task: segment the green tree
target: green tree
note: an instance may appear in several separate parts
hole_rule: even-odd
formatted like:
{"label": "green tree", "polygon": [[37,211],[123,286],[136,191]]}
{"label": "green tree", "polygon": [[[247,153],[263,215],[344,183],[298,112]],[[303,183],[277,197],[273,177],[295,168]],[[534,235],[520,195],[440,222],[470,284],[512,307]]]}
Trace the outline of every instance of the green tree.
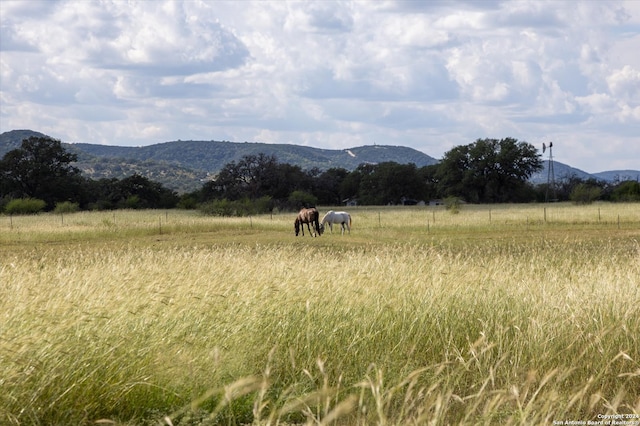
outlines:
{"label": "green tree", "polygon": [[361,165],[354,170],[348,173],[342,181],[339,186],[339,191],[341,195],[342,200],[347,199],[358,199],[359,187],[365,172],[364,170],[366,165]]}
{"label": "green tree", "polygon": [[501,140],[493,139],[479,139],[472,144],[456,147],[445,154],[438,167],[435,177],[442,195],[461,197],[471,202],[484,203],[522,201],[523,194],[531,195],[527,180],[535,172],[542,169],[542,162],[536,150],[530,143],[520,142],[513,138],[506,138]]}
{"label": "green tree", "polygon": [[418,169],[418,173],[424,185],[425,190],[424,197],[425,201],[435,199],[442,198],[442,196],[438,183],[437,173],[438,169],[438,165],[436,164],[422,167],[423,168]]}
{"label": "green tree", "polygon": [[424,181],[421,177],[415,164],[399,164],[395,162],[384,162],[379,164],[363,168],[368,172],[363,174],[360,184],[359,191],[359,200],[364,204],[380,205],[387,204],[397,204],[401,203],[403,199],[422,199],[426,191],[426,185]]}
{"label": "green tree", "polygon": [[232,201],[244,199],[255,200],[269,196],[270,204],[285,207],[290,207],[289,197],[292,192],[297,191],[311,192],[313,184],[313,175],[320,172],[314,171],[305,173],[299,166],[279,163],[274,156],[260,154],[243,156],[239,161],[226,164],[215,179],[205,184],[201,191],[200,201],[205,202],[216,199],[226,199]]}
{"label": "green tree", "polygon": [[163,187],[160,183],[152,181],[145,177],[138,174],[134,174],[120,181],[116,185],[119,190],[119,199],[118,201],[119,207],[130,208],[171,208],[175,207],[179,199],[177,195],[172,191]]}
{"label": "green tree", "polygon": [[615,187],[612,192],[611,197],[612,201],[625,202],[636,201],[640,201],[640,182],[630,180],[622,182]]}
{"label": "green tree", "polygon": [[91,194],[91,198],[88,204],[88,208],[96,210],[109,210],[117,208],[120,201],[125,197],[119,186],[119,180],[116,178],[104,178],[97,180],[88,180],[87,183],[88,192]]}
{"label": "green tree", "polygon": [[434,178],[438,185],[438,189],[442,197],[450,197],[448,196],[461,197],[467,193],[466,184],[467,176],[471,167],[471,163],[469,151],[470,145],[458,146],[447,152],[444,156],[440,163],[438,163]]}
{"label": "green tree", "polygon": [[324,205],[340,205],[342,200],[346,198],[341,191],[341,186],[349,173],[345,168],[331,168],[319,174],[314,180],[314,194],[317,195],[319,204]]}
{"label": "green tree", "polygon": [[379,192],[378,181],[373,176],[375,172],[375,166],[372,164],[363,163],[356,168],[344,182],[344,189],[349,189],[352,194],[350,198],[356,198],[359,204],[368,205],[377,204],[381,204],[377,197]]}
{"label": "green tree", "polygon": [[314,193],[313,186],[315,170],[306,172],[302,170],[299,166],[286,163],[279,163],[275,169],[274,178],[269,185],[264,187],[264,193],[260,196],[270,196],[281,204],[286,200],[293,191],[300,190]]}
{"label": "green tree", "polygon": [[278,163],[275,156],[268,156],[264,154],[257,155],[248,155],[244,156],[237,162],[231,162],[225,165],[214,180],[206,184],[204,189],[204,199],[222,198],[226,198],[230,200],[238,200],[244,198],[254,199],[266,194],[271,189],[278,188],[278,174],[277,169]]}
{"label": "green tree", "polygon": [[358,203],[370,205],[399,204],[404,199],[424,199],[428,194],[428,189],[423,171],[418,169],[414,164],[401,164],[394,162],[384,162],[379,164],[361,163],[354,171],[346,173],[340,180],[338,187],[341,201],[347,198],[357,199]]}
{"label": "green tree", "polygon": [[316,205],[318,200],[315,196],[309,193],[304,191],[297,190],[292,192],[288,199],[288,204],[292,207],[298,209],[304,208],[308,208]]}
{"label": "green tree", "polygon": [[45,201],[49,209],[53,208],[57,201],[76,201],[82,192],[83,180],[78,169],[70,164],[77,160],[77,156],[66,151],[58,140],[47,137],[37,137],[33,136],[23,140],[20,148],[7,152],[0,162],[0,185],[1,195],[16,198],[37,198]]}

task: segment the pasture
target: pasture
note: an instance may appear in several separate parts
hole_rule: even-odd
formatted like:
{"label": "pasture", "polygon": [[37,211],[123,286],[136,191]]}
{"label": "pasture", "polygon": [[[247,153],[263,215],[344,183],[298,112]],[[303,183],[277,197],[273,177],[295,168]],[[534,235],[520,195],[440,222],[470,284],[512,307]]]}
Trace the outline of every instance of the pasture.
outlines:
{"label": "pasture", "polygon": [[[457,215],[438,207],[349,207],[353,220],[351,234],[325,233],[320,237],[294,236],[295,212],[239,218],[206,217],[190,211],[123,211],[0,217],[0,425],[120,425],[311,424],[365,425],[532,424],[621,420],[640,423],[640,204],[598,204],[586,206],[563,204],[463,206]],[[321,217],[331,207],[319,207]]]}

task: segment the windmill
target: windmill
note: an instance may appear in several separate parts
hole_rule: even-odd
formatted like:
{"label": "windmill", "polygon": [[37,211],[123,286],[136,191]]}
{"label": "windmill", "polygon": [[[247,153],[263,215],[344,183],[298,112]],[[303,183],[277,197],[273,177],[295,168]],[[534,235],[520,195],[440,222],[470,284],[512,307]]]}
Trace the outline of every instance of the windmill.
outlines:
{"label": "windmill", "polygon": [[545,197],[545,202],[549,202],[549,190],[552,189],[552,197],[553,195],[552,202],[557,200],[555,180],[555,176],[552,151],[553,142],[549,142],[548,146],[543,143],[543,155],[548,147],[549,151],[548,170],[547,186]]}

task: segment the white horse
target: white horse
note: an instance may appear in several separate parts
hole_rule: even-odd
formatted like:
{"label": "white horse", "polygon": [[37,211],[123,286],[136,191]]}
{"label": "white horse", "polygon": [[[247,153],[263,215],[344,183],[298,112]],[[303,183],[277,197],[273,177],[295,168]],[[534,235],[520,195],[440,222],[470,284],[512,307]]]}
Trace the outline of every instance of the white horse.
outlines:
{"label": "white horse", "polygon": [[351,217],[349,213],[343,211],[337,212],[330,210],[323,217],[320,226],[323,230],[325,223],[328,223],[332,234],[333,230],[333,224],[341,224],[341,234],[343,235],[346,227],[350,235],[350,231],[352,222]]}

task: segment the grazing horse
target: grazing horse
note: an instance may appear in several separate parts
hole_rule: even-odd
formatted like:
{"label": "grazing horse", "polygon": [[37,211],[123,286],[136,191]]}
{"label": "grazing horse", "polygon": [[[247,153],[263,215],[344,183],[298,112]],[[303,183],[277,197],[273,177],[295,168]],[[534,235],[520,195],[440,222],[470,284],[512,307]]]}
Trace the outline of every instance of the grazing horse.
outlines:
{"label": "grazing horse", "polygon": [[322,218],[320,227],[324,230],[325,223],[328,223],[332,234],[333,224],[341,224],[341,234],[343,235],[346,227],[350,235],[351,223],[352,223],[350,214],[343,211],[339,212],[335,212],[330,210]]}
{"label": "grazing horse", "polygon": [[[319,222],[319,214],[318,210],[314,207],[310,208],[304,208],[299,212],[297,216],[294,224],[295,230],[295,235],[298,236],[301,229],[304,237],[304,224],[306,224],[310,235],[315,237],[321,235],[323,231],[320,227]],[[310,228],[310,224],[314,227],[315,235]]]}

